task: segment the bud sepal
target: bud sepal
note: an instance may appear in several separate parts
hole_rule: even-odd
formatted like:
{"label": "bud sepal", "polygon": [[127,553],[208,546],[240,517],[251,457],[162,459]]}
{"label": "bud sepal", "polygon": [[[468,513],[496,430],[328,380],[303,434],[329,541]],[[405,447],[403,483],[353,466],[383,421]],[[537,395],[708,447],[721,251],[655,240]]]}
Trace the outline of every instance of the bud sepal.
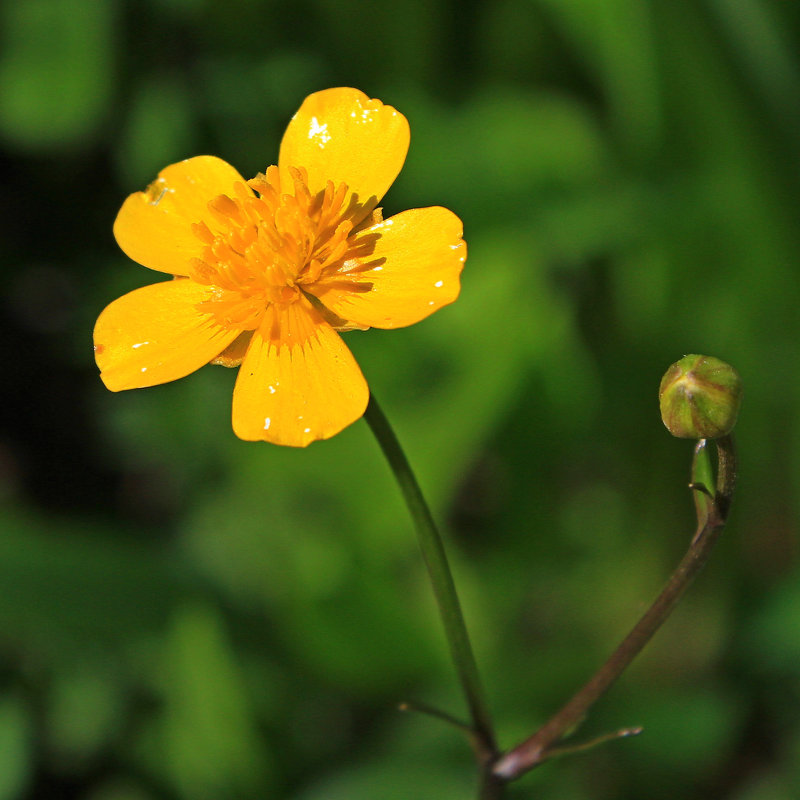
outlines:
{"label": "bud sepal", "polygon": [[672,435],[680,438],[703,439],[715,439],[730,433],[736,422],[741,402],[742,386],[739,374],[732,366],[714,357],[691,354],[685,356],[669,368],[662,379],[659,390],[659,398],[662,420]]}

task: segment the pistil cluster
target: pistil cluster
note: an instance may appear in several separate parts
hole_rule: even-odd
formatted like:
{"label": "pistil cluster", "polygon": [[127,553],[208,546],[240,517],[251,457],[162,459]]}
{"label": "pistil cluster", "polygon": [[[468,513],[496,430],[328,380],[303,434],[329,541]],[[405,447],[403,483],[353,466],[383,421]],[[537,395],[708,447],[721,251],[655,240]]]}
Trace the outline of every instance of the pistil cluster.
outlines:
{"label": "pistil cluster", "polygon": [[220,324],[245,331],[258,329],[269,304],[291,304],[324,276],[345,269],[349,246],[348,237],[354,228],[343,202],[349,191],[343,182],[337,187],[329,181],[324,191],[313,197],[309,190],[307,172],[301,168],[288,168],[293,181],[293,194],[281,193],[279,169],[272,165],[266,172],[247,182],[251,191],[242,183],[235,184],[233,196],[219,195],[210,201],[208,207],[218,226],[215,232],[204,222],[194,223],[191,229],[204,246],[202,257],[193,259],[190,277],[197,282],[215,288],[215,296],[202,304],[202,310],[213,313]]}

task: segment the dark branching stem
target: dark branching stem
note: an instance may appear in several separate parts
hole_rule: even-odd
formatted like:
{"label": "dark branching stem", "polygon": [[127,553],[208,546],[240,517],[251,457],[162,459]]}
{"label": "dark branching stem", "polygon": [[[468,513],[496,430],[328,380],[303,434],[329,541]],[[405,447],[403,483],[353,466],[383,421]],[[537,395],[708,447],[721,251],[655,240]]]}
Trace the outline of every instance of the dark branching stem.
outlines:
{"label": "dark branching stem", "polygon": [[393,472],[415,524],[419,543],[430,578],[454,664],[469,708],[470,720],[468,730],[481,770],[481,800],[498,800],[502,795],[504,781],[492,774],[491,767],[497,755],[497,748],[492,724],[466,627],[442,540],[413,472],[394,432],[374,397],[370,395],[365,418],[377,440]]}
{"label": "dark branching stem", "polygon": [[[431,580],[453,659],[470,711],[470,724],[465,727],[475,750],[480,770],[479,800],[502,800],[508,783],[552,757],[582,750],[604,741],[638,733],[639,729],[629,728],[580,744],[561,744],[562,740],[580,724],[596,701],[605,693],[641,651],[672,612],[688,587],[705,564],[727,520],[736,478],[736,463],[733,439],[729,434],[715,441],[717,453],[717,478],[713,493],[702,482],[698,465],[707,445],[702,439],[695,449],[691,486],[695,493],[698,525],[688,551],[657,598],[601,668],[546,724],[530,737],[503,755],[499,756],[491,720],[479,678],[477,668],[442,541],[412,470],[388,421],[374,398],[370,396],[365,418],[377,439],[397,480],[416,527],[420,545]],[[435,716],[448,719],[447,715],[435,711]]]}
{"label": "dark branching stem", "polygon": [[[705,495],[702,502],[697,502],[698,526],[687,552],[657,598],[606,662],[584,686],[541,728],[529,738],[498,759],[494,767],[494,774],[506,781],[514,780],[549,758],[569,748],[558,747],[561,740],[581,722],[595,702],[607,691],[649,641],[671,613],[690,584],[705,564],[727,520],[736,478],[736,462],[733,438],[729,435],[716,440],[717,458],[717,475],[715,491]],[[702,439],[695,450],[691,487],[698,493],[706,489],[697,482],[697,462],[707,444]]]}

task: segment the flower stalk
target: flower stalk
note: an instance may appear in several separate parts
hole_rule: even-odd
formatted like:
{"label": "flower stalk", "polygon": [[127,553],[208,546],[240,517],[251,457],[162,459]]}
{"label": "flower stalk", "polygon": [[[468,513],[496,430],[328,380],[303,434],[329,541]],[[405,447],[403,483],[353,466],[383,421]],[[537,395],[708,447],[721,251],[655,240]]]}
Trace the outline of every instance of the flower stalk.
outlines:
{"label": "flower stalk", "polygon": [[499,798],[502,787],[496,777],[490,774],[489,766],[497,754],[497,749],[493,727],[466,626],[442,539],[412,469],[388,420],[374,397],[371,393],[364,417],[377,440],[395,477],[414,522],[422,554],[431,582],[451,654],[468,707],[471,722],[469,732],[481,767],[486,770],[480,795],[483,800]]}
{"label": "flower stalk", "polygon": [[[657,598],[601,668],[546,724],[530,737],[498,759],[493,773],[507,781],[513,780],[565,749],[558,746],[559,742],[580,723],[597,700],[605,693],[636,657],[670,615],[685,592],[705,564],[726,523],[736,479],[736,459],[732,435],[725,435],[715,441],[717,452],[717,476],[713,493],[700,481],[701,460],[705,455],[707,440],[700,440],[695,448],[690,487],[696,492],[703,492],[704,502],[697,504],[698,524],[687,552]],[[622,734],[630,736],[630,730]]]}

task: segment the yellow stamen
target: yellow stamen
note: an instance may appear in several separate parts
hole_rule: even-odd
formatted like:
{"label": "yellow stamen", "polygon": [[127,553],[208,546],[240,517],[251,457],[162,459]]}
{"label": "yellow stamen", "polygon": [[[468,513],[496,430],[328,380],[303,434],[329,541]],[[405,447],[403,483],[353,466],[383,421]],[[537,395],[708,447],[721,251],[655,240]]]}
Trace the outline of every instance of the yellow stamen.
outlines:
{"label": "yellow stamen", "polygon": [[269,304],[288,304],[300,298],[301,287],[307,289],[323,277],[341,268],[348,252],[348,238],[354,228],[351,221],[342,219],[346,210],[343,205],[348,189],[344,182],[337,187],[329,181],[324,191],[312,196],[307,186],[308,177],[304,168],[290,168],[293,194],[281,193],[280,176],[277,167],[272,166],[245,185],[237,182],[232,195],[219,195],[209,202],[208,207],[214,220],[213,229],[205,223],[193,224],[192,231],[204,246],[201,258],[192,260],[191,277],[198,282],[216,288],[214,298],[201,304],[202,310],[213,313],[221,324],[243,330],[253,330],[259,327]]}

